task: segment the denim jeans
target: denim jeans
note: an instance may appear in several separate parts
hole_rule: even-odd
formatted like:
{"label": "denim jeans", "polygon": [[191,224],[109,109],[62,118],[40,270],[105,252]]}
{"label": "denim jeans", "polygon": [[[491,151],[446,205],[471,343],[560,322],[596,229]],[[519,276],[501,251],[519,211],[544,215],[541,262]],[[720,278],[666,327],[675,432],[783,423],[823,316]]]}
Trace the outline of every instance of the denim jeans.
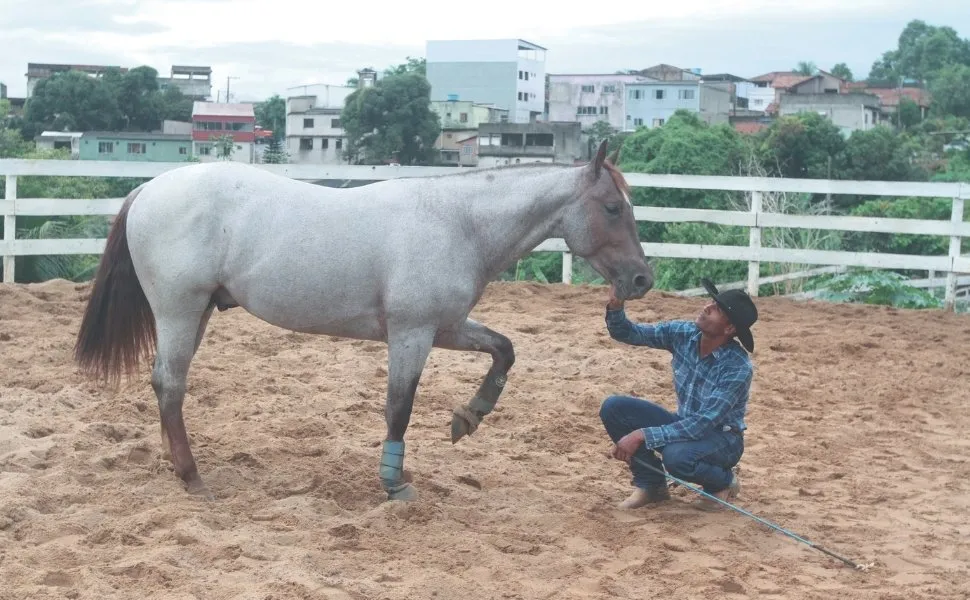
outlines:
{"label": "denim jeans", "polygon": [[[662,455],[662,464],[653,451],[641,446],[635,454],[637,458],[686,482],[702,485],[705,492],[715,493],[727,487],[732,479],[731,468],[739,462],[744,449],[744,440],[740,433],[732,431],[725,432],[720,429],[699,440],[672,443],[657,449]],[[611,396],[604,401],[600,410],[600,418],[614,443],[636,429],[667,424],[677,420],[679,416],[650,401],[626,396]],[[633,475],[633,485],[640,488],[665,484],[665,477],[631,460],[630,468]]]}

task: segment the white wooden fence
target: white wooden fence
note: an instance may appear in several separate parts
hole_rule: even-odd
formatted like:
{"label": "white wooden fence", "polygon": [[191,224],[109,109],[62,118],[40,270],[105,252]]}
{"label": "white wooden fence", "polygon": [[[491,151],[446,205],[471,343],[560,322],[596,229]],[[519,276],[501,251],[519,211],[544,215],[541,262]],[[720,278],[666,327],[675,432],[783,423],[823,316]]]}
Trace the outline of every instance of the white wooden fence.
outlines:
{"label": "white wooden fence", "polygon": [[[947,183],[822,180],[707,176],[655,175],[631,173],[625,175],[631,186],[676,189],[741,191],[749,194],[749,211],[734,211],[652,207],[634,207],[637,221],[670,222],[698,222],[749,227],[749,246],[731,246],[642,242],[647,257],[658,257],[748,261],[747,290],[757,296],[758,286],[772,278],[759,278],[759,262],[766,262],[922,270],[946,273],[945,307],[952,311],[955,300],[958,274],[970,274],[970,257],[961,256],[961,238],[970,236],[970,223],[963,221],[964,201],[970,197],[970,183]],[[21,176],[78,176],[153,177],[186,163],[137,163],[102,161],[4,159],[0,161],[0,175],[5,177],[5,200],[0,201],[0,211],[4,216],[4,234],[0,249],[3,260],[3,282],[14,282],[14,257],[26,255],[99,254],[104,250],[104,239],[61,239],[21,240],[16,238],[15,216],[112,215],[118,212],[123,199],[34,199],[17,197],[17,178]],[[934,198],[952,199],[951,220],[927,220],[783,214],[762,211],[763,193],[776,192]],[[949,236],[948,256],[929,256],[762,247],[761,230],[768,227]],[[259,168],[300,180],[376,180],[455,173],[455,167],[332,166],[320,165],[254,165]],[[534,250],[564,252],[563,281],[571,282],[573,259],[562,239],[547,239]]]}

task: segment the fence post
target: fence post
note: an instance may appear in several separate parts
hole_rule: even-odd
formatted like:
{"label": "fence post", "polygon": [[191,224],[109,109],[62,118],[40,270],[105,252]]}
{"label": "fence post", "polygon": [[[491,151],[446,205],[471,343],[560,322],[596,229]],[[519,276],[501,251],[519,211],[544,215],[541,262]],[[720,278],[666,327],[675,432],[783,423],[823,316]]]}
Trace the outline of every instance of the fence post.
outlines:
{"label": "fence post", "polygon": [[[957,282],[957,274],[954,270],[955,261],[961,257],[961,237],[953,234],[950,238],[949,255],[951,267],[947,273],[944,307],[945,310],[951,312],[955,310],[955,306]],[[963,222],[964,202],[962,195],[952,199],[951,222],[955,225]]]}
{"label": "fence post", "polygon": [[572,253],[567,251],[562,253],[562,283],[567,284],[571,284],[573,267],[572,266]]}
{"label": "fence post", "polygon": [[[14,175],[5,175],[5,201],[11,206],[10,213],[4,213],[4,230],[3,241],[11,245],[15,239],[16,231],[16,210],[17,186],[17,177]],[[3,256],[3,283],[14,283],[15,277],[15,255],[11,254]]]}
{"label": "fence post", "polygon": [[[761,229],[758,224],[763,202],[763,194],[759,191],[752,191],[750,212],[754,215],[755,223],[749,230],[749,248],[755,251],[759,250],[761,246]],[[748,273],[747,290],[750,296],[758,296],[760,273],[760,262],[756,260],[748,261]]]}

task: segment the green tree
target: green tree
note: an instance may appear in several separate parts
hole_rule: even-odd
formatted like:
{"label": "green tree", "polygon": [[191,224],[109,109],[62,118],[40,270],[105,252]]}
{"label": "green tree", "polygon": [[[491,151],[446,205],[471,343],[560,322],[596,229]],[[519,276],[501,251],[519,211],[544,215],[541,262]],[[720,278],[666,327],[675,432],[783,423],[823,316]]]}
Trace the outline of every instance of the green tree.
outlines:
{"label": "green tree", "polygon": [[257,125],[273,131],[273,140],[280,140],[284,138],[286,119],[286,104],[284,99],[275,93],[273,96],[264,101],[257,103],[254,107],[255,116]]}
{"label": "green tree", "polygon": [[809,76],[813,75],[818,71],[817,67],[815,63],[810,61],[799,61],[793,72],[800,75]]}
{"label": "green tree", "polygon": [[408,73],[414,73],[426,77],[426,58],[416,58],[408,56],[405,62],[389,68],[385,69],[384,73],[384,77],[395,75],[402,75]]}
{"label": "green tree", "polygon": [[804,112],[794,115],[789,115],[778,118],[769,128],[759,135],[760,143],[759,152],[760,162],[776,175],[793,178],[829,178],[836,159],[845,147],[845,141],[838,128],[828,119],[814,112]]}
{"label": "green tree", "polygon": [[228,134],[223,134],[212,139],[217,158],[221,160],[231,160],[233,154],[235,150],[235,142],[232,136]]}
{"label": "green tree", "polygon": [[946,26],[932,26],[921,20],[916,19],[909,22],[900,34],[896,49],[887,51],[873,64],[868,79],[886,84],[896,85],[903,79],[913,79],[919,81],[932,81],[934,75],[946,66],[955,64],[970,65],[970,40],[960,38],[953,28]]}
{"label": "green tree", "polygon": [[283,164],[288,162],[289,158],[287,153],[280,140],[274,134],[274,136],[263,154],[262,162],[268,164]]}
{"label": "green tree", "polygon": [[932,110],[937,116],[950,115],[958,117],[970,118],[970,64],[951,64],[941,69],[930,83],[930,91],[932,98]]}
{"label": "green tree", "polygon": [[831,69],[831,74],[836,76],[847,81],[852,82],[853,80],[853,74],[851,70],[846,63],[842,62],[837,64]]}
{"label": "green tree", "polygon": [[918,148],[917,144],[909,138],[901,135],[887,126],[881,125],[869,130],[855,130],[846,142],[844,150],[838,161],[839,166],[838,171],[839,178],[853,180],[912,181],[927,180],[928,174],[917,166],[913,159]]}
{"label": "green tree", "polygon": [[395,159],[402,165],[431,164],[434,156],[434,143],[441,130],[439,116],[430,109],[430,84],[424,76],[414,71],[386,76],[378,81],[375,86],[359,89],[348,96],[340,118],[348,140],[345,156],[352,162],[359,164],[378,164]]}
{"label": "green tree", "polygon": [[906,129],[912,128],[919,124],[922,119],[922,112],[920,106],[914,101],[909,98],[901,98],[897,108],[896,118],[897,126]]}
{"label": "green tree", "polygon": [[109,130],[118,129],[124,121],[117,98],[110,87],[103,82],[78,71],[69,71],[62,73],[57,73],[37,83],[32,94],[25,107],[25,120],[28,130],[24,132],[24,136],[29,139],[44,130],[63,131]]}

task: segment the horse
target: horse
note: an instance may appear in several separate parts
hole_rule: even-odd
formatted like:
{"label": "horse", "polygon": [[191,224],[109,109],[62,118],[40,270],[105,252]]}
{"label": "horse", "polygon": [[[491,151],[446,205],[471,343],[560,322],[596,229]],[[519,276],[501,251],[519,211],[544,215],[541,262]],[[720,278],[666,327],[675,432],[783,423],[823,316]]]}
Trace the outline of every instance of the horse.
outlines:
{"label": "horse", "polygon": [[587,260],[610,284],[617,299],[641,299],[653,286],[653,274],[639,241],[629,187],[603,142],[592,160],[582,166],[542,163],[477,169],[439,176],[394,178],[350,189],[332,189],[285,177],[251,165],[220,161],[174,168],[138,186],[127,195],[109,231],[74,346],[74,358],[82,375],[117,384],[123,373],[130,380],[141,359],[153,360],[150,383],[158,402],[163,453],[188,493],[214,500],[191,452],[182,412],[189,368],[214,309],[224,311],[239,307],[269,324],[292,331],[387,343],[387,385],[384,411],[386,430],[377,474],[388,500],[412,501],[418,497],[411,475],[404,471],[405,437],[419,380],[432,347],[489,353],[493,361],[472,400],[452,410],[451,443],[473,434],[498,401],[516,357],[510,338],[468,318],[490,281],[548,237],[562,237],[572,253]]}

